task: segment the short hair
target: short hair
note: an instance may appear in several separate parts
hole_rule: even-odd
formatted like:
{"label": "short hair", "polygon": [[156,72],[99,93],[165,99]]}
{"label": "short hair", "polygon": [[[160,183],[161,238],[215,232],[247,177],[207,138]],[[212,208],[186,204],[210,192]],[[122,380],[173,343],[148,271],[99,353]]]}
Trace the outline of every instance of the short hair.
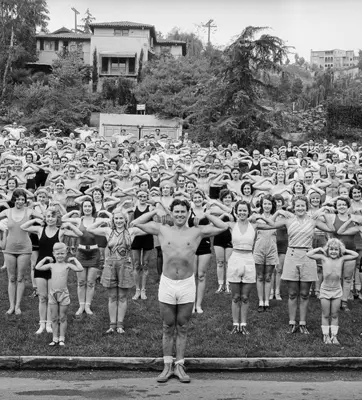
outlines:
{"label": "short hair", "polygon": [[235,197],[233,192],[227,189],[222,189],[219,194],[219,200],[222,201],[223,201],[224,198],[229,195],[231,196],[233,202],[235,199]]}
{"label": "short hair", "polygon": [[205,194],[202,190],[198,189],[197,189],[193,192],[192,197],[195,195],[200,195],[204,200],[205,198]]}
{"label": "short hair", "polygon": [[337,205],[338,200],[339,201],[344,201],[349,209],[350,205],[350,199],[346,197],[342,196],[340,196],[338,197],[337,198],[335,202],[335,209]]}
{"label": "short hair", "polygon": [[94,193],[99,192],[103,200],[104,197],[104,193],[102,189],[100,188],[95,188],[92,193],[92,198],[94,198]]}
{"label": "short hair", "polygon": [[24,197],[25,198],[25,202],[27,202],[27,196],[26,192],[22,189],[16,188],[18,189],[15,189],[12,195],[12,199],[10,200],[14,201],[20,197]]}
{"label": "short hair", "polygon": [[53,246],[53,252],[60,250],[67,250],[67,247],[65,243],[60,242],[56,242]]}
{"label": "short hair", "polygon": [[270,194],[265,194],[260,200],[260,214],[262,214],[264,213],[263,202],[265,200],[270,201],[272,205],[272,207],[270,213],[273,214],[275,213],[276,209],[276,203],[274,197]]}
{"label": "short hair", "polygon": [[308,198],[304,195],[294,195],[292,199],[292,209],[294,212],[296,202],[299,201],[304,201],[306,205],[306,209],[309,210],[309,203]]}
{"label": "short hair", "polygon": [[351,187],[349,191],[349,196],[352,200],[352,194],[353,190],[358,190],[362,195],[362,187],[359,185],[356,184],[352,186]]}
{"label": "short hair", "polygon": [[339,248],[339,257],[341,257],[346,251],[345,244],[344,246],[343,242],[336,238],[330,238],[324,247],[324,249],[329,256],[329,247],[333,246],[333,245]]}
{"label": "short hair", "polygon": [[282,203],[282,207],[285,206],[285,198],[280,194],[275,194],[273,197],[275,202],[277,201],[281,201]]}
{"label": "short hair", "polygon": [[297,180],[292,187],[292,193],[295,194],[295,186],[297,183],[301,184],[303,188],[302,192],[303,196],[306,192],[306,188],[304,182],[303,182],[299,180]]}
{"label": "short hair", "polygon": [[174,209],[177,206],[187,207],[186,208],[189,213],[191,207],[189,202],[187,200],[179,199],[174,199],[170,205],[170,209],[172,213]]}
{"label": "short hair", "polygon": [[248,181],[246,181],[242,183],[241,186],[240,190],[243,195],[244,195],[244,190],[245,186],[249,185],[251,189],[251,194],[255,193],[254,192],[254,189],[252,183]]}
{"label": "short hair", "polygon": [[123,209],[118,207],[119,208],[115,208],[112,213],[111,228],[113,230],[117,229],[116,228],[114,222],[114,216],[117,214],[121,214],[125,220],[125,228],[128,229],[129,219],[129,217],[126,212],[123,211]]}
{"label": "short hair", "polygon": [[247,201],[243,200],[240,200],[236,202],[234,208],[235,215],[237,215],[237,211],[239,206],[241,205],[245,205],[247,207],[248,211],[248,217],[250,217],[251,213],[251,207],[249,203]]}

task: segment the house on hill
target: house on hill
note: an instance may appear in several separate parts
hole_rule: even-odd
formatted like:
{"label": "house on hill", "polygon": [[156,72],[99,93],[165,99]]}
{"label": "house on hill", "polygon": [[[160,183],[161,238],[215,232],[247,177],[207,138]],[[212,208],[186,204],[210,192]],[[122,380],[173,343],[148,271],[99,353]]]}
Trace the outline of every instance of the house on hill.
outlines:
{"label": "house on hill", "polygon": [[36,35],[38,61],[28,65],[36,70],[44,69],[47,65],[50,71],[52,63],[57,57],[57,53],[61,51],[80,51],[85,64],[93,65],[93,54],[96,50],[98,65],[98,73],[100,78],[122,76],[133,79],[137,77],[140,64],[163,52],[167,52],[176,58],[186,56],[186,42],[175,40],[157,40],[155,27],[152,25],[127,21],[95,23],[90,24],[91,34],[76,33],[64,27],[52,33],[46,33],[42,32]]}

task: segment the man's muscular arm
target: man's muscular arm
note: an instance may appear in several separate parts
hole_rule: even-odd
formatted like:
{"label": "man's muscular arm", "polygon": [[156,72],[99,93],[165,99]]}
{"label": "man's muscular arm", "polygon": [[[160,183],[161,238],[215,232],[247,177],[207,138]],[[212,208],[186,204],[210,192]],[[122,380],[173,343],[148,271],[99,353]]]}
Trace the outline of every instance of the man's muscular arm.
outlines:
{"label": "man's muscular arm", "polygon": [[211,224],[203,226],[199,226],[199,228],[201,232],[202,238],[213,236],[215,236],[219,234],[228,229],[228,224],[224,222],[219,218],[209,213],[205,213],[205,217],[208,219]]}

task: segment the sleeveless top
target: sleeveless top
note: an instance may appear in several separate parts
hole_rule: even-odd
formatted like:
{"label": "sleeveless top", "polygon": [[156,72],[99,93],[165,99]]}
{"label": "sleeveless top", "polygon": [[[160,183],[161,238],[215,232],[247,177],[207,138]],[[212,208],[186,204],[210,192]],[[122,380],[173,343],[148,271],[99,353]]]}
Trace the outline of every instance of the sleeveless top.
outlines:
{"label": "sleeveless top", "polygon": [[[334,233],[333,236],[338,239],[342,241],[342,242],[348,250],[355,250],[355,243],[354,239],[355,235],[339,235],[336,233]],[[343,225],[345,221],[340,220],[337,213],[334,222],[334,227],[336,232],[337,232],[339,228]]]}
{"label": "sleeveless top", "polygon": [[53,255],[53,247],[55,243],[59,242],[59,228],[56,233],[53,237],[48,237],[46,234],[46,227],[44,227],[41,236],[39,240],[39,253],[37,261],[37,263],[39,262],[46,257],[52,257]]}
{"label": "sleeveless top", "polygon": [[248,222],[247,228],[244,234],[241,233],[238,222],[237,222],[232,230],[232,241],[233,249],[237,250],[241,250],[252,251],[253,249],[254,241],[256,233],[255,230],[252,225]]}
{"label": "sleeveless top", "polygon": [[250,172],[254,170],[258,170],[257,171],[261,172],[261,170],[260,161],[259,161],[255,164],[253,160],[252,163],[249,169],[249,173]]}
{"label": "sleeveless top", "polygon": [[108,244],[106,252],[106,256],[107,260],[112,261],[121,260],[125,258],[125,257],[130,258],[131,254],[131,245],[132,241],[131,236],[128,230],[124,228],[123,232],[119,233],[115,230],[112,230],[110,235],[108,239]]}
{"label": "sleeveless top", "polygon": [[149,187],[150,189],[154,187],[155,187],[159,188],[160,186],[161,179],[159,176],[159,178],[155,180],[151,177],[149,180]]}
{"label": "sleeveless top", "polygon": [[[198,249],[205,247],[209,247],[211,242],[209,237],[207,237],[202,239],[201,240]],[[197,218],[196,215],[192,209],[188,222],[189,227],[194,227],[194,218]],[[210,223],[209,221],[206,217],[199,219],[199,225],[207,225]]]}
{"label": "sleeveless top", "polygon": [[301,222],[295,217],[294,217],[291,223],[288,228],[288,232],[289,244],[290,247],[297,247],[312,248],[312,244],[314,232],[314,221],[307,217]]}
{"label": "sleeveless top", "polygon": [[[83,218],[81,218],[81,224],[79,227],[80,231],[84,234],[79,238],[79,244],[82,245],[96,245],[97,243],[97,236],[89,232],[86,228],[83,223]],[[95,218],[93,221],[94,222]]]}
{"label": "sleeveless top", "polygon": [[150,207],[148,204],[144,211],[139,210],[138,206],[135,207],[134,215],[134,219],[136,219],[143,215],[144,214],[149,212],[150,211],[149,208]]}
{"label": "sleeveless top", "polygon": [[13,211],[11,208],[8,215],[8,235],[5,249],[3,253],[16,254],[31,254],[32,250],[32,244],[28,232],[20,228],[21,225],[28,221],[29,221],[28,211],[25,207],[23,218],[19,221],[15,221],[13,218]]}

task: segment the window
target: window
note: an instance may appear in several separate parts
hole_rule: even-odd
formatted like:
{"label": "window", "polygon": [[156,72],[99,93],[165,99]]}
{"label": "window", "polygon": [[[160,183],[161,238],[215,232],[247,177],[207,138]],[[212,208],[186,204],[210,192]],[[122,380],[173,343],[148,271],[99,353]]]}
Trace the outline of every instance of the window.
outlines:
{"label": "window", "polygon": [[45,41],[45,50],[49,51],[54,50],[54,42],[50,41]]}
{"label": "window", "polygon": [[120,75],[135,74],[136,70],[136,58],[116,57],[102,57],[101,62],[101,74],[113,75],[117,76]]}
{"label": "window", "polygon": [[128,67],[128,71],[131,75],[131,73],[135,73],[136,72],[135,63],[135,59],[133,58],[128,59],[129,62]]}
{"label": "window", "polygon": [[127,59],[123,58],[113,58],[112,56],[111,60],[110,73],[113,74],[125,74],[126,72],[126,67]]}
{"label": "window", "polygon": [[44,50],[44,39],[40,39],[39,43],[40,41],[40,50]]}
{"label": "window", "polygon": [[59,42],[57,39],[55,42],[55,51],[59,51]]}
{"label": "window", "polygon": [[129,36],[129,30],[127,29],[120,29],[116,28],[118,29],[114,29],[114,35],[117,36]]}

